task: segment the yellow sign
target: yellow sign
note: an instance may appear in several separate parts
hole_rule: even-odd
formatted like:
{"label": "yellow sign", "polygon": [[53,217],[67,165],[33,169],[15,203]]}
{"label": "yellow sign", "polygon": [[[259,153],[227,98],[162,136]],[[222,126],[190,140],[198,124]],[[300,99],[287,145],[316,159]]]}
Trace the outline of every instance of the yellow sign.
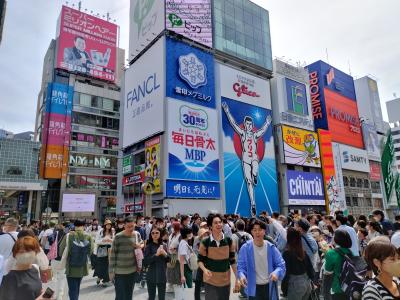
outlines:
{"label": "yellow sign", "polygon": [[[155,193],[159,193],[162,191],[161,186],[161,182],[160,171],[161,167],[160,160],[160,135],[150,140],[145,143],[145,183],[147,183],[145,192],[146,194]],[[149,190],[149,187],[152,187],[152,191]]]}

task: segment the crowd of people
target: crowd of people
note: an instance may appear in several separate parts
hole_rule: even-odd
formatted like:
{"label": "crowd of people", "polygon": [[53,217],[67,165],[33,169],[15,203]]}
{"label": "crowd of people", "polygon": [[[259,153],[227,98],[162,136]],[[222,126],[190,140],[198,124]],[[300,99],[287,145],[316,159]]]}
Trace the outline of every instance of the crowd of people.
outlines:
{"label": "crowd of people", "polygon": [[[202,293],[207,300],[229,300],[232,291],[244,299],[265,299],[276,300],[284,297],[290,300],[325,299],[329,300],[354,299],[400,299],[399,281],[400,271],[400,215],[392,222],[386,219],[382,211],[376,210],[369,216],[360,215],[356,218],[339,211],[332,215],[322,215],[316,212],[304,214],[295,211],[286,216],[276,213],[268,214],[264,211],[256,218],[242,218],[237,215],[227,215],[211,214],[206,217],[181,215],[165,218],[130,216],[123,219],[105,219],[101,227],[98,220],[94,219],[89,223],[81,219],[59,224],[41,224],[35,220],[28,225],[13,218],[7,219],[1,227],[0,244],[0,300],[19,300],[62,299],[67,289],[70,300],[79,299],[80,287],[83,277],[92,275],[99,288],[115,285],[115,300],[132,300],[135,285],[147,288],[149,299],[165,299],[166,293],[174,293],[175,300],[200,299]],[[53,282],[52,289],[42,289],[49,282]]]}

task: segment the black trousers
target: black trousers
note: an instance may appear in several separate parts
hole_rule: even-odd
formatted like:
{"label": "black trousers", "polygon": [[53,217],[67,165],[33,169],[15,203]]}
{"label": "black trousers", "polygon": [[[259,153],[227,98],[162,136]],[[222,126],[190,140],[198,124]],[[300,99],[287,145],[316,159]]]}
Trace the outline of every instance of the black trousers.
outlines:
{"label": "black trousers", "polygon": [[269,284],[265,284],[267,285],[256,285],[256,293],[255,297],[248,297],[249,300],[269,300]]}
{"label": "black trousers", "polygon": [[205,283],[205,299],[210,300],[228,300],[230,295],[230,285],[222,287],[215,286]]}
{"label": "black trousers", "polygon": [[115,288],[116,296],[115,300],[132,300],[133,291],[134,287],[135,273],[130,273],[132,274],[115,274]]}
{"label": "black trousers", "polygon": [[155,283],[147,281],[147,286],[149,298],[149,300],[155,300],[156,292],[157,289],[158,291],[158,300],[165,300],[166,287],[166,283]]}

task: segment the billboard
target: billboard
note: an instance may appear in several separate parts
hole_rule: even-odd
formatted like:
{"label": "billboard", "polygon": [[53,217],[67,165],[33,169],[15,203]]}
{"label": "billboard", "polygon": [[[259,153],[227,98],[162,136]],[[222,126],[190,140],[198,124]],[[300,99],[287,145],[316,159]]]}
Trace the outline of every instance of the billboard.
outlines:
{"label": "billboard", "polygon": [[376,127],[365,122],[363,122],[362,125],[363,141],[370,160],[379,161],[381,160],[381,140],[378,135],[376,129]]}
{"label": "billboard", "polygon": [[[329,202],[330,214],[333,215],[335,211],[339,210],[343,211],[346,216],[348,213],[348,211],[346,202],[344,186],[342,167],[341,162],[340,145],[332,142],[331,144],[332,146],[332,151],[336,176],[337,181],[336,183],[336,187],[338,195],[337,202],[332,202],[334,203]],[[335,184],[334,182],[331,183]]]}
{"label": "billboard", "polygon": [[282,128],[282,134],[284,155],[284,159],[285,163],[290,164],[321,168],[319,144],[318,137],[317,133],[283,125]]}
{"label": "billboard", "polygon": [[111,81],[115,81],[116,61],[116,56],[118,37],[118,26],[104,20],[66,6],[62,7],[58,37],[58,44],[57,67],[66,70],[83,74],[100,79]]}
{"label": "billboard", "polygon": [[211,11],[212,9],[211,0],[166,0],[166,28],[187,38],[212,48],[212,15]]}
{"label": "billboard", "polygon": [[166,55],[167,74],[166,93],[167,97],[185,101],[198,105],[215,108],[214,60],[212,54],[208,53],[184,43],[178,41],[171,38],[167,38]]}
{"label": "billboard", "polygon": [[381,179],[381,165],[379,163],[372,161],[370,161],[370,180],[373,181],[380,181]]}
{"label": "billboard", "polygon": [[158,136],[154,138],[145,142],[145,182],[149,184],[151,188],[151,193],[159,193],[162,191],[161,180],[161,159],[160,161],[161,155],[160,147],[161,143],[161,138],[162,137]]}
{"label": "billboard", "polygon": [[286,93],[287,99],[288,111],[297,114],[304,116],[308,116],[308,103],[307,98],[306,85],[293,80],[288,78],[285,78]]}
{"label": "billboard", "polygon": [[339,145],[340,151],[341,165],[343,169],[356,171],[369,173],[370,169],[368,157],[366,151],[361,149],[356,148],[341,144]]}
{"label": "billboard", "polygon": [[165,82],[164,51],[165,39],[160,39],[126,71],[125,76],[124,102],[123,104],[124,110],[123,119],[123,146],[124,148],[163,131],[164,129],[164,104]]}
{"label": "billboard", "polygon": [[132,156],[131,154],[127,156],[125,156],[123,157],[122,166],[122,171],[123,175],[129,174],[132,173],[133,169],[133,163]]}
{"label": "billboard", "polygon": [[226,209],[227,213],[233,213],[245,216],[255,215],[265,210],[270,212],[279,211],[279,201],[275,160],[273,134],[271,123],[271,111],[272,110],[222,97],[222,122],[223,136],[224,170]]}
{"label": "billboard", "polygon": [[322,175],[320,173],[302,172],[297,171],[287,170],[286,176],[288,192],[288,199],[289,205],[325,205],[324,186]]}
{"label": "billboard", "polygon": [[270,82],[260,78],[221,64],[216,64],[219,72],[219,76],[223,82],[221,85],[221,96],[249,104],[270,109],[271,109]]}
{"label": "billboard", "polygon": [[386,197],[387,201],[390,201],[390,197],[392,192],[395,176],[392,165],[393,165],[395,152],[393,142],[393,138],[391,133],[389,129],[388,133],[387,138],[384,149],[382,155],[381,165],[383,178],[384,182]]}
{"label": "billboard", "polygon": [[[185,193],[178,193],[175,188],[170,188],[172,183],[177,184],[177,179],[182,184],[191,184],[199,185],[198,188],[206,182],[214,182],[214,185],[218,190],[211,194],[219,197],[219,152],[217,121],[217,112],[213,109],[193,104],[188,102],[178,101],[168,98],[168,163],[169,167],[168,178],[176,180],[167,183],[167,197],[185,197]],[[189,197],[198,198],[214,198],[207,194],[200,193]]]}
{"label": "billboard", "polygon": [[95,210],[95,203],[96,195],[94,194],[63,194],[62,207],[61,211],[64,212],[94,212]]}
{"label": "billboard", "polygon": [[129,61],[133,59],[157,37],[165,28],[165,20],[164,16],[165,10],[165,1],[153,0],[130,0],[130,9],[129,52]]}

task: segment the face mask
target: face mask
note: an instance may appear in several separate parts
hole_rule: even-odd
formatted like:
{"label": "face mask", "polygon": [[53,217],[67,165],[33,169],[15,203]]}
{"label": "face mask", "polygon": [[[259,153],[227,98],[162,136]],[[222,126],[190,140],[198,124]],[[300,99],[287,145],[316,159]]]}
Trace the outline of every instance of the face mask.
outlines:
{"label": "face mask", "polygon": [[383,264],[385,265],[384,271],[385,271],[390,274],[394,277],[400,277],[400,260],[396,260],[395,262],[387,263]]}
{"label": "face mask", "polygon": [[18,265],[27,265],[31,264],[35,261],[36,257],[36,253],[32,251],[29,252],[17,254],[15,258]]}
{"label": "face mask", "polygon": [[320,234],[319,232],[312,232],[312,235],[314,239],[319,238]]}

